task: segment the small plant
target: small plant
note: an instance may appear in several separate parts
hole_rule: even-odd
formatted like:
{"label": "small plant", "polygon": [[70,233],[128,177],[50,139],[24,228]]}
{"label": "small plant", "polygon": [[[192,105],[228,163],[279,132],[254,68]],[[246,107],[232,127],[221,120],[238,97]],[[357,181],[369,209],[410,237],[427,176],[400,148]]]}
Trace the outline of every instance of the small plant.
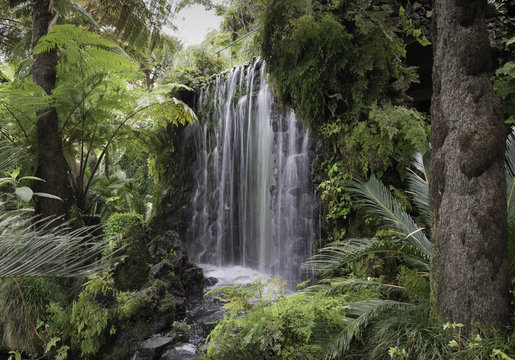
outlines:
{"label": "small plant", "polygon": [[53,337],[48,342],[45,350],[45,354],[50,355],[55,352],[54,360],[66,360],[68,357],[68,352],[70,349],[70,347],[66,345],[58,346],[58,343],[62,341],[60,337]]}
{"label": "small plant", "polygon": [[72,336],[72,345],[79,347],[82,355],[92,355],[98,352],[100,346],[104,344],[108,336],[114,334],[115,329],[111,328],[107,331],[110,315],[108,309],[97,300],[102,297],[105,301],[114,300],[116,297],[116,290],[114,287],[114,281],[110,275],[101,276],[95,275],[90,277],[89,281],[85,285],[77,301],[73,303],[70,319],[71,324],[75,330]]}
{"label": "small plant", "polygon": [[513,358],[507,355],[503,352],[500,350],[496,349],[495,348],[490,356],[490,357],[496,359],[511,360],[513,360]]}
{"label": "small plant", "polygon": [[54,195],[42,192],[34,192],[30,187],[23,185],[22,187],[21,183],[25,183],[27,181],[45,181],[42,179],[37,177],[31,176],[27,176],[19,177],[20,173],[20,168],[16,168],[16,169],[9,173],[7,177],[0,178],[0,187],[9,184],[13,187],[15,195],[21,200],[25,202],[31,201],[34,195],[53,199],[62,201],[62,199]]}
{"label": "small plant", "polygon": [[389,350],[388,355],[389,353],[390,358],[395,359],[408,359],[408,354],[404,348],[392,347]]}
{"label": "small plant", "polygon": [[8,360],[21,360],[22,358],[21,353],[17,351],[9,351],[10,356],[9,356]]}

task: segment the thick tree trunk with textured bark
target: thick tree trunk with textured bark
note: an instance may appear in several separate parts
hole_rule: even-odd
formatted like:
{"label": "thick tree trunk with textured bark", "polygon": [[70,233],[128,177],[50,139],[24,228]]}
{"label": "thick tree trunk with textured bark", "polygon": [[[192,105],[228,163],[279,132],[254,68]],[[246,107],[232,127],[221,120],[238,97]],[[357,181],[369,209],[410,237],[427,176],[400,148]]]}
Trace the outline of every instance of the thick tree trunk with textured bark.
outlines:
{"label": "thick tree trunk with textured bark", "polygon": [[433,5],[433,49],[434,53],[431,139],[432,147],[430,194],[433,236],[432,240],[431,287],[434,309],[442,320],[464,324],[466,334],[476,327],[501,326],[508,321],[508,272],[507,247],[506,190],[504,160],[505,144],[505,135],[500,104],[494,93],[490,79],[490,46],[484,17],[487,0],[434,0]]}
{"label": "thick tree trunk with textured bark", "polygon": [[[52,107],[38,114],[37,125],[38,153],[38,162],[36,175],[46,181],[37,184],[39,191],[44,192],[58,196],[64,200],[63,202],[46,198],[37,198],[36,212],[44,217],[55,215],[66,215],[69,208],[69,202],[70,192],[66,162],[62,150],[62,141],[58,129],[58,118],[56,109]],[[57,49],[34,56],[33,73],[33,79],[35,83],[42,87],[47,94],[51,94],[55,87],[56,79]],[[48,29],[52,19],[51,0],[33,0],[32,12],[33,28],[32,45],[34,46],[40,38],[48,33]]]}

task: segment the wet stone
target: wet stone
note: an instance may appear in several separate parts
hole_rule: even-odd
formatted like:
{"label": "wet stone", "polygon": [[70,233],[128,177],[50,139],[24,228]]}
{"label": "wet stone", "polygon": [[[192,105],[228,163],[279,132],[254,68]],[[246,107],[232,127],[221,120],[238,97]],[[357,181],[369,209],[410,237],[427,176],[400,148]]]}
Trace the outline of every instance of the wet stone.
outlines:
{"label": "wet stone", "polygon": [[197,360],[196,349],[197,349],[195,345],[187,343],[183,345],[179,346],[167,351],[161,356],[161,360]]}

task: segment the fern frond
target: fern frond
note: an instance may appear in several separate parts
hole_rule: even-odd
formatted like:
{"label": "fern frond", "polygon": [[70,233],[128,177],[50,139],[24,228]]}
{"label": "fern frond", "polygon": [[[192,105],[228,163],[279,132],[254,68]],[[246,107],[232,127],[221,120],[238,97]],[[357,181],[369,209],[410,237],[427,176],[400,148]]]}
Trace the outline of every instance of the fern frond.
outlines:
{"label": "fern frond", "polygon": [[13,144],[6,141],[0,141],[0,174],[5,173],[14,168],[19,166],[19,165],[26,157],[28,148],[21,146],[14,146]]}
{"label": "fern frond", "polygon": [[125,52],[119,46],[95,33],[90,32],[73,25],[57,25],[46,35],[41,38],[34,49],[34,53],[37,54],[58,48],[66,59],[66,61],[61,61],[59,67],[59,77],[62,77],[62,72],[67,72],[73,74],[81,73],[80,69],[85,66],[97,72],[115,72],[136,73],[137,66],[133,63]]}
{"label": "fern frond", "polygon": [[57,25],[46,35],[41,38],[34,49],[34,53],[38,54],[52,50],[56,48],[69,50],[73,49],[78,52],[81,47],[88,46],[102,47],[108,49],[115,49],[119,47],[110,41],[103,38],[98,34],[86,31],[74,25],[67,24],[65,25]]}
{"label": "fern frond", "polygon": [[175,98],[168,99],[164,99],[158,94],[151,94],[151,98],[146,97],[145,100],[150,102],[146,106],[145,114],[154,121],[156,125],[166,127],[169,122],[175,125],[184,125],[198,121],[195,113],[187,104]]}
{"label": "fern frond", "polygon": [[385,185],[381,182],[372,174],[368,182],[364,183],[357,180],[352,181],[349,191],[358,197],[360,203],[369,213],[377,216],[385,222],[389,226],[394,228],[399,239],[405,241],[418,249],[428,260],[430,256],[430,243],[421,228],[417,226],[412,217],[399,205]]}
{"label": "fern frond", "polygon": [[92,24],[97,28],[100,26],[97,23],[93,18],[90,13],[83,8],[77,1],[65,0],[55,0],[54,6],[59,13],[60,14],[66,15],[81,19],[86,21]]}

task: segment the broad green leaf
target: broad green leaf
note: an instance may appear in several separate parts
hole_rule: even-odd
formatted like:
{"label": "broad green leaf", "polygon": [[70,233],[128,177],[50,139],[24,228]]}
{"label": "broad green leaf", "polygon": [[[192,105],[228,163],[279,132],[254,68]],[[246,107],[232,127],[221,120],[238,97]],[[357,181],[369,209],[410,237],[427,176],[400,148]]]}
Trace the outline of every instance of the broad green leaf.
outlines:
{"label": "broad green leaf", "polygon": [[28,187],[27,186],[23,186],[21,187],[17,187],[15,190],[16,195],[22,200],[26,202],[30,201],[31,200],[33,195],[33,191]]}

